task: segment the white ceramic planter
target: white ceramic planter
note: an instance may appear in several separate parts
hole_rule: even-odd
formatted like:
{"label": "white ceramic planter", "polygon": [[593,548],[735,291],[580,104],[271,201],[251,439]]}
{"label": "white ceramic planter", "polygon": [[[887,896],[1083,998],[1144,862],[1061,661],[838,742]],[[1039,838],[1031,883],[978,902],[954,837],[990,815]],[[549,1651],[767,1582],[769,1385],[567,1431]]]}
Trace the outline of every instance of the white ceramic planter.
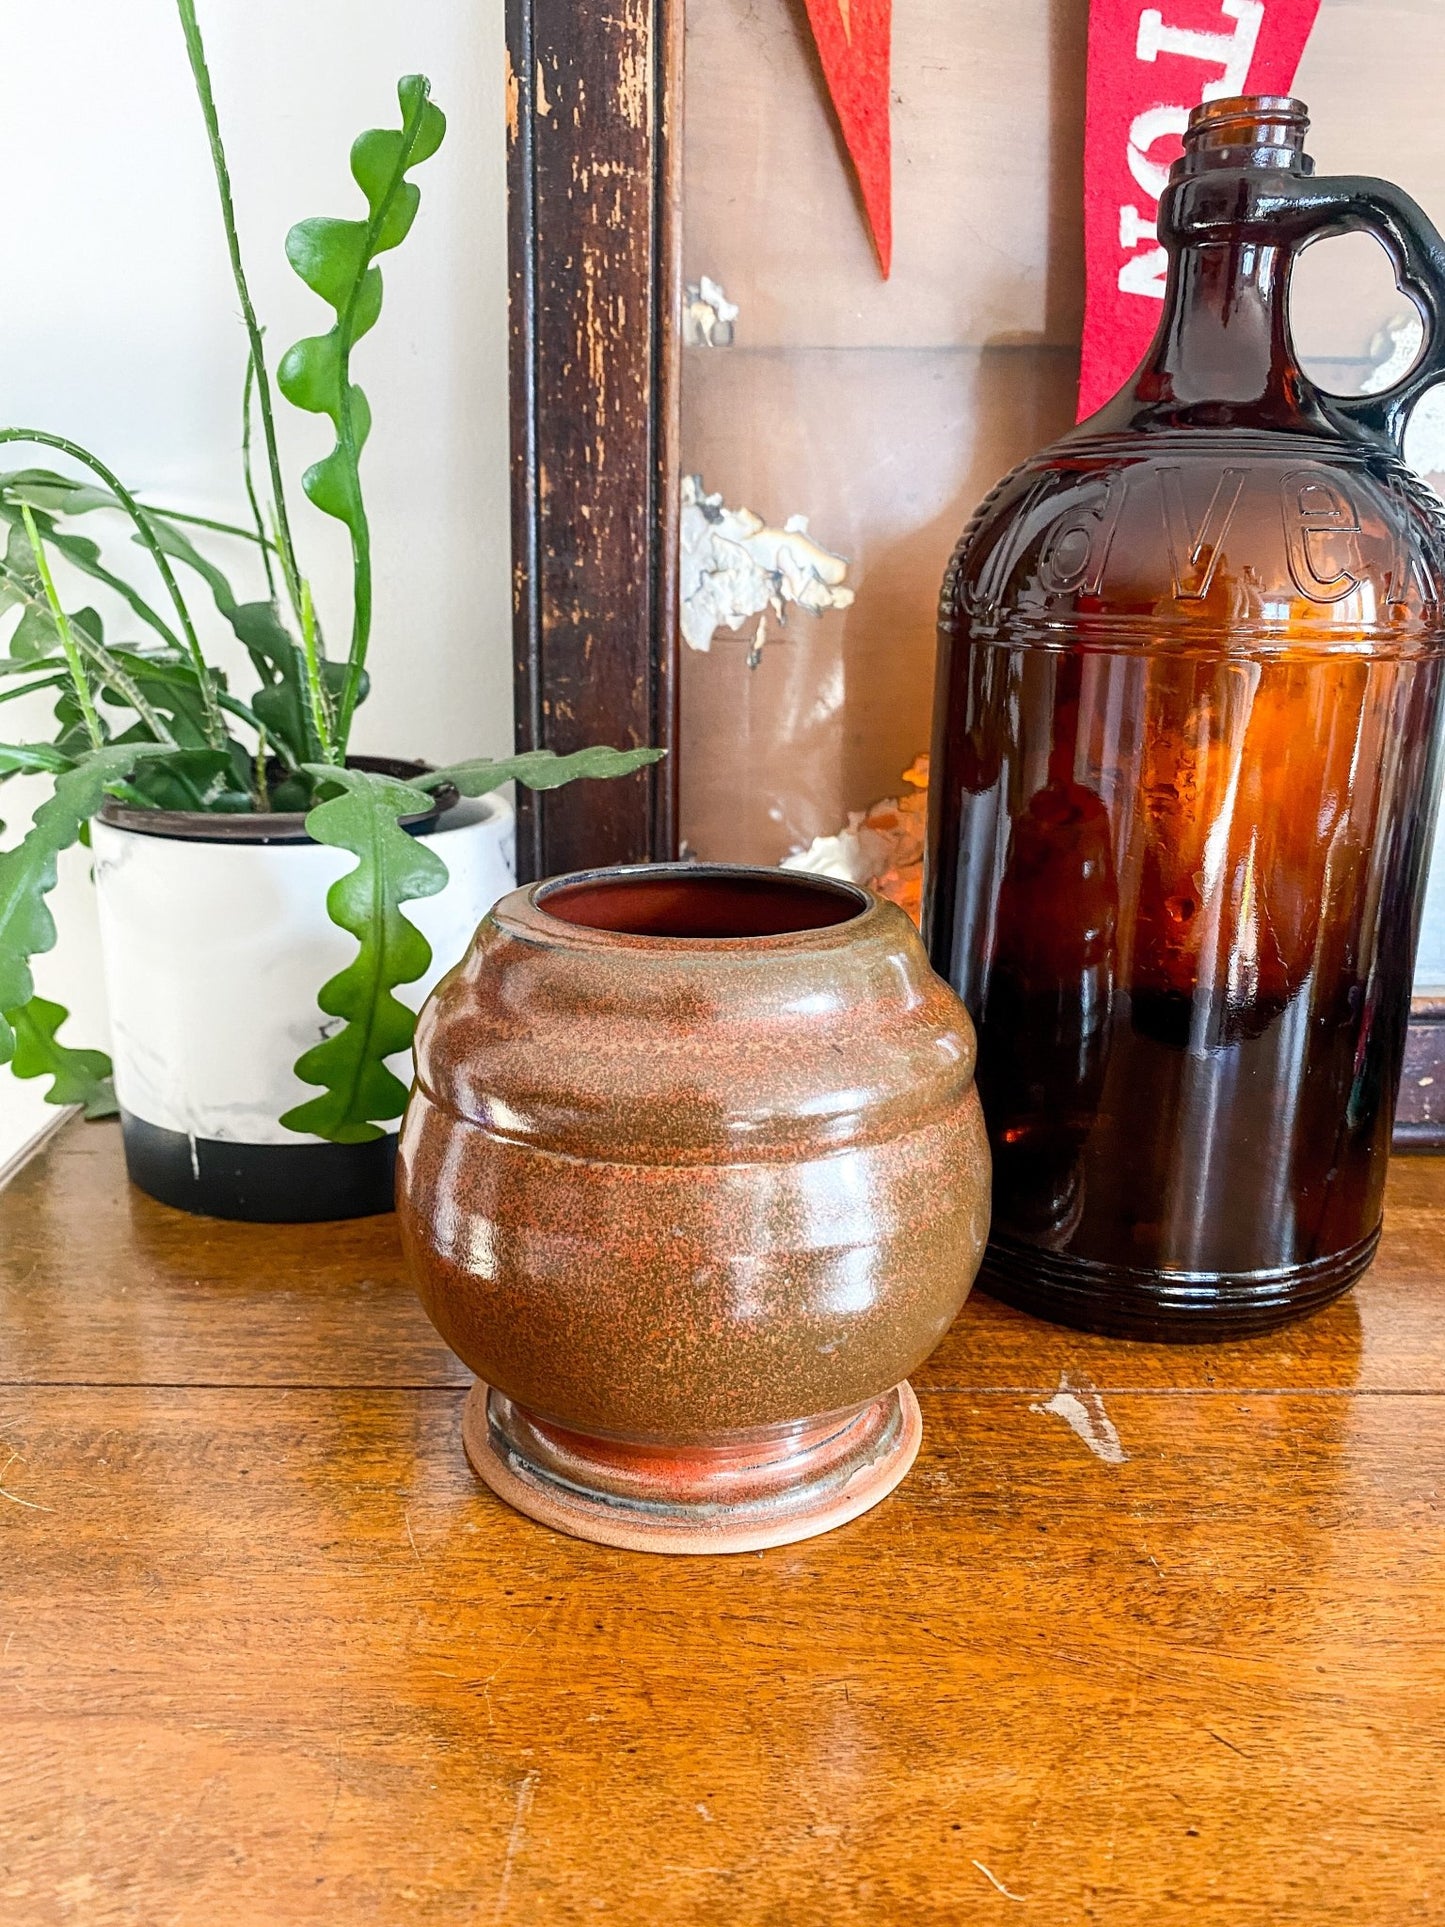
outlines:
{"label": "white ceramic planter", "polygon": [[[318,988],[356,955],[355,940],[329,922],[326,890],[356,862],[348,853],[294,838],[296,819],[231,819],[226,840],[200,840],[96,821],[93,826],[94,866],[116,1085],[130,1176],[141,1188],[169,1203],[215,1216],[292,1221],[349,1216],[390,1208],[395,1135],[352,1147],[287,1131],[279,1117],[317,1092],[294,1075],[296,1058],[336,1027],[316,1005]],[[442,974],[462,957],[483,914],[514,885],[515,822],[510,805],[492,797],[457,804],[420,833],[446,861],[450,881],[440,894],[405,906],[434,952],[428,973],[396,994],[416,1009]],[[235,840],[236,823],[290,825],[287,841]],[[410,1055],[389,1060],[404,1084],[412,1078]]]}

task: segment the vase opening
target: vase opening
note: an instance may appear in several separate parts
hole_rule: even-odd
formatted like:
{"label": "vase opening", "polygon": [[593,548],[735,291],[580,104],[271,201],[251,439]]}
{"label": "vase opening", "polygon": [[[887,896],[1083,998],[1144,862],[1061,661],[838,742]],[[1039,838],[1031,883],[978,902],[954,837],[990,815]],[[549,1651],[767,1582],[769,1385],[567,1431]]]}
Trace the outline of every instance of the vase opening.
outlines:
{"label": "vase opening", "polygon": [[839,881],[763,871],[660,866],[654,871],[622,870],[565,880],[536,892],[535,901],[548,915],[575,926],[639,937],[667,939],[733,939],[764,938],[830,928],[858,918],[871,902],[863,890]]}

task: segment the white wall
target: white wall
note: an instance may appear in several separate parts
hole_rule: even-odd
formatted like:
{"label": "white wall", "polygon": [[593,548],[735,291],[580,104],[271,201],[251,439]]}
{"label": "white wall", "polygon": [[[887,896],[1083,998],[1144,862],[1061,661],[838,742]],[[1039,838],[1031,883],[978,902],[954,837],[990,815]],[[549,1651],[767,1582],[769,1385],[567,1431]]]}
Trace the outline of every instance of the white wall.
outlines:
{"label": "white wall", "polygon": [[[314,214],[356,215],[364,206],[347,170],[349,143],[363,127],[396,124],[395,80],[425,71],[450,124],[443,149],[417,172],[422,208],[405,247],[384,259],[385,311],[353,362],[376,418],[363,466],[377,555],[372,698],[360,716],[355,748],[442,759],[505,753],[511,742],[507,489],[503,0],[199,0],[253,295],[264,323],[271,367],[295,337],[325,330],[331,315],[289,270],[282,243],[292,221]],[[86,443],[156,502],[243,520],[237,436],[245,344],[227,264],[203,133],[172,0],[0,0],[7,83],[0,141],[7,165],[6,268],[0,279],[0,423],[44,427]],[[62,944],[36,965],[38,988],[73,1008],[67,1041],[104,1045],[106,1033],[84,856],[74,852],[54,899]],[[325,418],[299,415],[278,398],[291,514],[323,618],[338,638],[349,622],[345,532],[310,509],[299,489],[300,470],[330,445]],[[52,1115],[37,1091],[0,1070],[0,1166]],[[0,789],[8,841],[22,828],[40,790],[17,780]],[[0,709],[0,738],[42,735],[46,710]],[[220,558],[247,579],[240,544]],[[5,468],[32,459],[6,448]]]}

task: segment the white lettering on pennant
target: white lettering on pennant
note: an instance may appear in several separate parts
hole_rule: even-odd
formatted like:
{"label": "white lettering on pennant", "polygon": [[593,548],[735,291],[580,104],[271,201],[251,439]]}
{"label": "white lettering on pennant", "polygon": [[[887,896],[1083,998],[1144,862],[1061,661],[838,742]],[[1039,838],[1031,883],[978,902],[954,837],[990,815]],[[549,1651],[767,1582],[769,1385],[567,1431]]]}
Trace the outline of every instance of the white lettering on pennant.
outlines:
{"label": "white lettering on pennant", "polygon": [[1132,250],[1146,240],[1152,243],[1157,241],[1156,220],[1142,216],[1138,208],[1129,203],[1120,208],[1119,239],[1121,247]]}
{"label": "white lettering on pennant", "polygon": [[[1205,101],[1241,94],[1246,86],[1264,16],[1264,0],[1220,0],[1221,15],[1233,24],[1228,31],[1208,31],[1167,25],[1157,6],[1141,10],[1135,49],[1139,61],[1153,64],[1163,55],[1176,55],[1220,66],[1222,74],[1202,87],[1200,98]],[[1143,194],[1157,202],[1168,184],[1169,167],[1151,158],[1151,149],[1166,136],[1184,134],[1191,108],[1174,104],[1159,104],[1141,111],[1130,124],[1126,154],[1130,172]],[[1165,294],[1167,262],[1166,250],[1156,246],[1127,258],[1118,269],[1117,286],[1121,292],[1162,300]],[[1155,224],[1130,203],[1120,207],[1120,246],[1130,250],[1158,239]]]}
{"label": "white lettering on pennant", "polygon": [[1168,183],[1169,166],[1149,159],[1149,149],[1168,135],[1182,135],[1187,125],[1190,109],[1180,106],[1157,106],[1145,110],[1136,116],[1129,129],[1127,156],[1130,171],[1143,192],[1157,202]]}
{"label": "white lettering on pennant", "polygon": [[1166,250],[1162,246],[1129,258],[1119,269],[1117,284],[1120,292],[1149,297],[1163,301],[1166,291],[1168,259]]}
{"label": "white lettering on pennant", "polygon": [[1201,90],[1204,101],[1243,94],[1264,14],[1263,0],[1221,0],[1221,12],[1236,23],[1229,32],[1210,32],[1166,26],[1158,8],[1148,8],[1141,13],[1135,52],[1140,61],[1152,63],[1162,54],[1173,54],[1221,65],[1223,74]]}

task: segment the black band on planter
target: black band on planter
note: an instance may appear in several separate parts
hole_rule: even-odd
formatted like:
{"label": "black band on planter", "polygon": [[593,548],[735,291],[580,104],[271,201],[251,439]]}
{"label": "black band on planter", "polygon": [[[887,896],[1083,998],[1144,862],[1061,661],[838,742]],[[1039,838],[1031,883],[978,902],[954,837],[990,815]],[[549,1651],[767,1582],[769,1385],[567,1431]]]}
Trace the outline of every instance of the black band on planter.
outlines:
{"label": "black band on planter", "polygon": [[149,1123],[122,1110],[121,1121],[128,1174],[137,1187],[165,1204],[198,1214],[251,1222],[312,1222],[383,1213],[393,1209],[397,1138],[394,1132],[362,1144],[347,1145],[327,1143],[249,1144],[197,1138]]}

